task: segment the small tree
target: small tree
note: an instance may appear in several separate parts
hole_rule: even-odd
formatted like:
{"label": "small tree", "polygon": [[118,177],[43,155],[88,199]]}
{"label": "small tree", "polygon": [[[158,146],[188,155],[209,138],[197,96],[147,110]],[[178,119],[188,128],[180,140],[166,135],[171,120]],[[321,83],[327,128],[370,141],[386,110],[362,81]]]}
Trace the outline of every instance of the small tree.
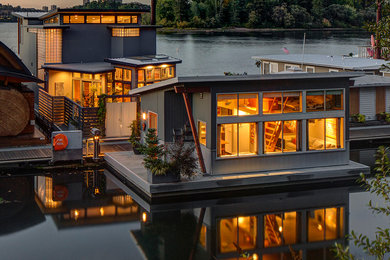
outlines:
{"label": "small tree", "polygon": [[145,137],[145,144],[141,145],[141,150],[144,155],[144,160],[143,158],[145,168],[149,170],[156,175],[165,175],[168,171],[170,169],[170,165],[164,159],[166,152],[163,145],[159,144],[158,138],[156,133],[156,129],[149,128],[147,133]]}
{"label": "small tree", "polygon": [[183,139],[179,139],[173,144],[169,148],[168,153],[170,157],[170,163],[173,170],[178,173],[185,177],[190,178],[194,176],[197,168],[197,159],[194,155],[194,149],[195,149],[193,145],[185,145]]}
{"label": "small tree", "polygon": [[[380,146],[378,150],[375,163],[376,165],[374,178],[368,179],[362,174],[359,181],[360,181],[367,191],[384,199],[384,206],[382,207],[373,204],[370,199],[368,206],[374,214],[383,214],[390,217],[390,181],[388,178],[390,171],[390,161],[387,155],[390,151],[389,147]],[[381,228],[379,226],[375,232],[375,239],[369,239],[366,235],[358,234],[352,231],[349,239],[357,246],[363,249],[368,254],[375,257],[380,260],[384,259],[385,254],[390,253],[390,228]],[[352,259],[356,259],[350,252],[349,247],[344,248],[342,245],[336,243],[335,251],[338,258],[343,260]]]}

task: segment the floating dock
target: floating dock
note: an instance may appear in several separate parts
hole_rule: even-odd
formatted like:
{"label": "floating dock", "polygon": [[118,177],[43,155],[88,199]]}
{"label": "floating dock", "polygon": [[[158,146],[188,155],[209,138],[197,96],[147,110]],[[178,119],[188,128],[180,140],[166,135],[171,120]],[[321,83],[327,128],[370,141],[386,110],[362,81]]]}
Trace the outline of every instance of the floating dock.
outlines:
{"label": "floating dock", "polygon": [[227,174],[219,175],[207,175],[199,176],[193,179],[174,183],[151,184],[147,180],[147,173],[142,163],[142,155],[135,155],[130,151],[118,152],[106,153],[104,158],[108,167],[114,174],[131,187],[142,193],[143,196],[149,199],[154,199],[184,196],[199,195],[214,193],[240,191],[254,189],[286,186],[309,185],[325,183],[330,183],[338,181],[350,181],[356,179],[360,173],[369,174],[369,167],[352,161],[347,165],[298,169],[252,173]]}

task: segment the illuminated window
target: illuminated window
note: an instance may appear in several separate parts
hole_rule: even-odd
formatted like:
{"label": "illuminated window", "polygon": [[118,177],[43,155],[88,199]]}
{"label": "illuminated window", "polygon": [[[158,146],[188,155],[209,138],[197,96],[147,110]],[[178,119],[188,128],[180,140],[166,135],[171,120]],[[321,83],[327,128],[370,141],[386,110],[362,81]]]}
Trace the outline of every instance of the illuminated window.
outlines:
{"label": "illuminated window", "polygon": [[248,216],[246,217],[241,217],[221,219],[219,222],[219,250],[221,253],[232,252],[237,252],[239,248],[243,250],[248,250],[256,248],[257,232],[257,218],[253,216]]}
{"label": "illuminated window", "polygon": [[139,28],[113,28],[112,31],[112,36],[115,37],[135,37],[140,36],[140,32]]}
{"label": "illuminated window", "polygon": [[72,72],[72,77],[75,78],[81,78],[81,73],[74,72],[73,74]]}
{"label": "illuminated window", "polygon": [[123,80],[126,81],[131,81],[131,70],[125,69],[123,71]]}
{"label": "illuminated window", "polygon": [[312,119],[308,120],[308,146],[309,150],[316,150],[335,149],[344,148],[344,137],[343,118],[329,118],[325,119]]}
{"label": "illuminated window", "polygon": [[257,123],[241,123],[237,124],[224,124],[218,125],[218,135],[217,139],[218,147],[218,157],[240,156],[255,155],[258,153],[257,136]]}
{"label": "illuminated window", "polygon": [[326,110],[342,110],[343,108],[343,91],[341,90],[327,90],[326,93]]}
{"label": "illuminated window", "polygon": [[138,70],[138,82],[144,82],[145,80],[145,71],[143,70]]}
{"label": "illuminated window", "polygon": [[43,22],[46,24],[54,24],[58,23],[58,16],[54,16],[54,17],[47,19]]}
{"label": "illuminated window", "polygon": [[307,112],[320,111],[324,111],[324,91],[308,91],[306,94],[306,110]]}
{"label": "illuminated window", "polygon": [[160,80],[161,78],[161,69],[157,68],[155,69],[154,70],[154,79],[156,80]]}
{"label": "illuminated window", "polygon": [[220,94],[218,95],[217,96],[217,115],[220,116],[233,116],[237,115],[237,94]]}
{"label": "illuminated window", "polygon": [[70,18],[67,14],[66,16],[63,16],[63,23],[66,24],[70,23]]}
{"label": "illuminated window", "polygon": [[101,21],[101,17],[97,15],[97,16],[88,15],[86,19],[86,22],[89,23],[100,23]]}
{"label": "illuminated window", "polygon": [[206,145],[206,123],[201,121],[198,121],[198,135],[200,144],[204,145],[205,147]]}
{"label": "illuminated window", "polygon": [[131,23],[131,16],[117,16],[117,23]]}
{"label": "illuminated window", "polygon": [[174,72],[175,68],[173,67],[169,67],[168,70],[169,68],[168,73],[168,77],[170,78],[174,77]]}
{"label": "illuminated window", "polygon": [[254,115],[258,114],[258,94],[250,93],[252,94],[239,94],[239,115]]}
{"label": "illuminated window", "polygon": [[123,78],[123,69],[119,68],[115,68],[115,80],[122,80]]}
{"label": "illuminated window", "polygon": [[339,239],[337,238],[343,237],[344,229],[343,224],[344,226],[343,217],[343,208],[327,208],[325,209],[320,209],[309,211],[307,214],[307,224],[308,240],[309,242]]}
{"label": "illuminated window", "polygon": [[149,128],[152,129],[156,129],[156,133],[157,133],[158,121],[158,117],[157,113],[152,112],[148,112],[149,124]]}
{"label": "illuminated window", "polygon": [[80,24],[85,22],[85,17],[82,15],[71,15],[70,18],[70,23],[76,24]]}
{"label": "illuminated window", "polygon": [[101,23],[115,23],[115,16],[107,15],[101,15]]}
{"label": "illuminated window", "polygon": [[143,83],[138,83],[137,87],[140,88],[140,87],[144,87],[146,85]]}
{"label": "illuminated window", "polygon": [[263,113],[266,114],[284,113],[301,112],[302,110],[301,102],[301,96],[302,96],[301,92],[277,92],[273,93],[263,93]]}
{"label": "illuminated window", "polygon": [[264,153],[274,153],[291,152],[295,152],[300,150],[300,121],[294,120],[289,121],[276,121],[264,122]]}
{"label": "illuminated window", "polygon": [[199,237],[199,241],[200,245],[204,248],[206,248],[206,243],[207,241],[206,242],[207,237],[206,239],[207,232],[207,228],[203,223],[202,226]]}
{"label": "illuminated window", "polygon": [[138,23],[138,17],[136,16],[132,16],[132,23],[136,23],[134,24]]}
{"label": "illuminated window", "polygon": [[62,61],[62,33],[61,29],[45,29],[45,63],[61,63]]}
{"label": "illuminated window", "polygon": [[91,74],[83,73],[82,76],[82,78],[88,80],[92,80],[93,79],[93,75]]}
{"label": "illuminated window", "polygon": [[147,69],[146,72],[146,80],[148,81],[153,80],[153,70],[151,69]]}
{"label": "illuminated window", "polygon": [[297,212],[286,212],[288,213],[274,214],[269,214],[264,216],[264,247],[272,247],[277,246],[294,244],[299,242],[298,236],[299,218]]}

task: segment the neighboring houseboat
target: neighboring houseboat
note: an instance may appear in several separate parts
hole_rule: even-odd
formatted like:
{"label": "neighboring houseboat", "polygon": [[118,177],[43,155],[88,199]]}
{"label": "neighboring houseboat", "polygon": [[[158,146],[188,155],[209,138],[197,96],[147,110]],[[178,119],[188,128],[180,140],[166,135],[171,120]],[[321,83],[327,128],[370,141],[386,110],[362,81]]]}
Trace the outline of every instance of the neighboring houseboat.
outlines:
{"label": "neighboring houseboat", "polygon": [[34,77],[28,69],[12,50],[11,50],[0,41],[0,127],[0,147],[8,146],[36,144],[43,142],[38,136],[34,134],[36,130],[34,126],[35,125],[34,106],[34,92],[22,84],[26,82],[41,82],[38,78]]}
{"label": "neighboring houseboat", "polygon": [[143,114],[144,134],[147,128],[156,128],[160,140],[164,142],[172,142],[175,132],[189,122],[192,128],[202,171],[212,174],[231,174],[316,167],[349,165],[349,136],[347,120],[349,107],[349,85],[353,82],[349,79],[361,74],[353,73],[293,73],[286,74],[239,76],[219,76],[181,77],[158,83],[148,87],[131,90],[129,94],[141,96],[141,110]]}
{"label": "neighboring houseboat", "polygon": [[379,75],[383,65],[387,63],[387,61],[379,59],[373,59],[344,56],[333,56],[317,54],[287,54],[282,55],[264,55],[251,57],[257,61],[260,66],[260,70],[261,74],[271,74],[286,71],[292,69],[297,68],[304,72],[313,73],[352,71],[356,71]]}
{"label": "neighboring houseboat", "polygon": [[[156,26],[150,25],[141,25],[141,14],[146,11],[140,10],[99,10],[77,9],[57,9],[47,13],[13,13],[18,19],[18,51],[20,56],[28,65],[31,71],[46,83],[39,87],[38,114],[44,121],[57,126],[61,129],[68,129],[72,124],[83,131],[84,135],[88,137],[91,127],[105,128],[105,132],[107,137],[122,136],[129,136],[129,124],[137,117],[137,100],[132,100],[128,94],[129,90],[171,78],[176,77],[176,65],[180,60],[164,55],[156,55]],[[98,116],[99,98],[104,98],[102,104],[106,104],[106,114]]]}

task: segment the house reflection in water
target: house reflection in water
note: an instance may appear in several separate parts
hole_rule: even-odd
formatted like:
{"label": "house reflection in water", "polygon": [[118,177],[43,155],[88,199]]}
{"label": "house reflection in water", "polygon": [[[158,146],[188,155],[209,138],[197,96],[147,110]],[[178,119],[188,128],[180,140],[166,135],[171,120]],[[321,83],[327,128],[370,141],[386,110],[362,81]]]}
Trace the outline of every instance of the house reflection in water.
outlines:
{"label": "house reflection in water", "polygon": [[81,174],[54,174],[50,176],[36,176],[35,185],[36,201],[44,214],[51,214],[58,228],[63,228],[82,225],[92,225],[119,222],[135,221],[139,219],[139,208],[129,195],[127,195],[107,178],[102,171],[93,170],[85,172]]}
{"label": "house reflection in water", "polygon": [[[168,212],[149,212],[149,219],[141,225],[141,231],[131,231],[133,235],[149,259],[174,259],[168,257],[169,252],[174,246],[169,243],[176,245],[175,253],[182,256],[189,255],[196,251],[194,259],[247,259],[244,254],[249,255],[254,259],[272,260],[277,259],[334,259],[333,252],[330,251],[336,242],[345,243],[344,237],[348,232],[349,187],[290,193],[262,195],[209,202],[203,202],[198,205],[208,205],[202,209],[186,209],[171,212],[170,222],[158,216],[167,216]],[[187,213],[192,212],[193,220],[191,225],[180,227],[192,231],[192,241],[197,235],[199,239],[198,247],[179,253],[187,249],[177,245],[183,242],[177,241],[184,231],[177,227]],[[159,238],[153,241],[161,241],[166,249],[158,252],[148,250],[154,242],[147,239],[151,233]],[[166,227],[169,233],[157,232],[162,223],[164,227],[171,222],[171,228]],[[202,224],[196,227],[199,218]],[[201,213],[205,209],[203,220]],[[200,230],[196,236],[196,230]]]}

